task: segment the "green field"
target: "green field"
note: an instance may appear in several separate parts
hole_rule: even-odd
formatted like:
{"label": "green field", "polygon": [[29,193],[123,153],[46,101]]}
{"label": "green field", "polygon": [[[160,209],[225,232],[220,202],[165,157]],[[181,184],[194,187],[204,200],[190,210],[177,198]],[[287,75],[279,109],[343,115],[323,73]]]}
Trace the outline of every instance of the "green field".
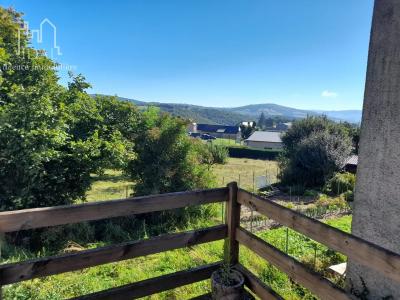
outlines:
{"label": "green field", "polygon": [[252,191],[253,189],[253,174],[254,176],[254,181],[256,181],[258,176],[267,176],[270,182],[275,182],[278,170],[278,166],[276,161],[260,160],[253,159],[233,158],[229,158],[227,164],[223,165],[215,165],[213,168],[213,173],[215,174],[218,185],[222,186],[232,181],[237,181],[240,187]]}
{"label": "green field", "polygon": [[[218,187],[223,186],[232,181],[237,181],[241,187],[251,191],[253,188],[253,174],[254,172],[255,181],[257,176],[263,176],[267,175],[270,182],[275,182],[278,169],[277,163],[274,161],[250,159],[228,158],[226,165],[216,165],[212,167],[212,171],[215,176],[215,183]],[[113,170],[107,170],[103,176],[93,175],[93,181],[91,189],[87,194],[87,201],[95,201],[115,199],[125,198],[133,192],[134,184],[130,179],[122,174],[122,172]]]}

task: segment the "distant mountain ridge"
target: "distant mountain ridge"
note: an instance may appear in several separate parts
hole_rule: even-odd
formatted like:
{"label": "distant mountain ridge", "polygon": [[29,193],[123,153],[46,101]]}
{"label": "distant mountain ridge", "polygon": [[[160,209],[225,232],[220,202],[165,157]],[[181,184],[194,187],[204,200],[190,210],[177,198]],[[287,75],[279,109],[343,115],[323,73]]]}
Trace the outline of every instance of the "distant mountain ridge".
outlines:
{"label": "distant mountain ridge", "polygon": [[131,102],[140,107],[154,106],[159,108],[163,111],[171,113],[173,115],[189,119],[195,122],[200,123],[227,125],[235,125],[243,121],[253,120],[257,121],[262,112],[267,117],[281,117],[284,119],[298,119],[307,117],[309,115],[324,115],[336,121],[345,121],[358,124],[361,120],[361,110],[324,111],[320,110],[304,110],[293,108],[271,103],[261,104],[254,104],[238,107],[227,108],[209,107],[187,104],[152,102],[147,102],[129,98],[117,97],[121,100]]}
{"label": "distant mountain ridge", "polygon": [[359,123],[361,119],[362,110],[339,110],[335,111],[315,110],[305,110],[293,108],[271,103],[266,104],[254,104],[238,107],[228,109],[234,112],[254,116],[260,116],[262,112],[267,116],[279,116],[296,119],[300,118],[304,118],[310,115],[326,115],[327,117],[336,121],[346,121],[352,123]]}

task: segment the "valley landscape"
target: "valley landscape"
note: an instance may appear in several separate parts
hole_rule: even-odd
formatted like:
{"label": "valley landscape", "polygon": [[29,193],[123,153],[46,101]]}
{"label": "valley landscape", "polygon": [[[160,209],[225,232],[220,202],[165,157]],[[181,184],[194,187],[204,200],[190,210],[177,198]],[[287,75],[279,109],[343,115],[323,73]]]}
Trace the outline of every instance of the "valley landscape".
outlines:
{"label": "valley landscape", "polygon": [[304,118],[308,116],[319,116],[324,115],[333,120],[339,122],[345,121],[350,123],[359,124],[361,120],[361,110],[339,110],[335,111],[313,110],[305,110],[293,108],[271,103],[261,104],[250,104],[245,106],[228,108],[226,107],[208,107],[188,104],[178,103],[147,102],[128,98],[118,97],[121,100],[130,102],[140,107],[144,108],[150,106],[159,107],[161,111],[167,112],[173,115],[188,119],[198,123],[202,123],[224,125],[235,125],[244,121],[257,120],[263,112],[266,117],[276,118],[282,121],[287,121]]}

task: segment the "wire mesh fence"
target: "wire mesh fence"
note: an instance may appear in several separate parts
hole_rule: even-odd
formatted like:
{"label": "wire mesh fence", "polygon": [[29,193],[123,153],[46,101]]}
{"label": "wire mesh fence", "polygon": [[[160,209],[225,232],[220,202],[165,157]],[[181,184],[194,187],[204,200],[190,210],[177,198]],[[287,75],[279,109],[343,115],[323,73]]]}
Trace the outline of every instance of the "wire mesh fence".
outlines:
{"label": "wire mesh fence", "polygon": [[224,175],[219,178],[219,185],[224,186],[228,183],[234,181],[238,182],[238,187],[245,189],[249,191],[255,192],[259,189],[267,186],[277,182],[278,174],[279,171],[277,167],[269,167],[264,170],[257,170],[237,172],[229,174]]}

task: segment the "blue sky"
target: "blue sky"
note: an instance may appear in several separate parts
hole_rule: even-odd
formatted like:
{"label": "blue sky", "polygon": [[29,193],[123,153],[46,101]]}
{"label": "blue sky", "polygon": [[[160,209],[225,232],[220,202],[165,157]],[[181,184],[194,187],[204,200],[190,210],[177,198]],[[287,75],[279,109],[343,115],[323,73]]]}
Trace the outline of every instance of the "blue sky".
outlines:
{"label": "blue sky", "polygon": [[[148,101],[188,103],[209,106],[237,106],[259,103],[275,103],[298,108],[335,110],[346,109],[361,109],[362,104],[373,0],[198,0],[88,1],[18,1],[0,0],[2,6],[11,6],[24,13],[31,29],[38,28],[41,21],[47,17],[57,28],[57,42],[63,55],[55,57],[58,62],[75,68],[75,73],[82,73],[93,86],[92,92],[108,94]],[[66,72],[61,71],[62,82],[66,82]],[[44,33],[44,40],[50,40],[52,35]]]}

